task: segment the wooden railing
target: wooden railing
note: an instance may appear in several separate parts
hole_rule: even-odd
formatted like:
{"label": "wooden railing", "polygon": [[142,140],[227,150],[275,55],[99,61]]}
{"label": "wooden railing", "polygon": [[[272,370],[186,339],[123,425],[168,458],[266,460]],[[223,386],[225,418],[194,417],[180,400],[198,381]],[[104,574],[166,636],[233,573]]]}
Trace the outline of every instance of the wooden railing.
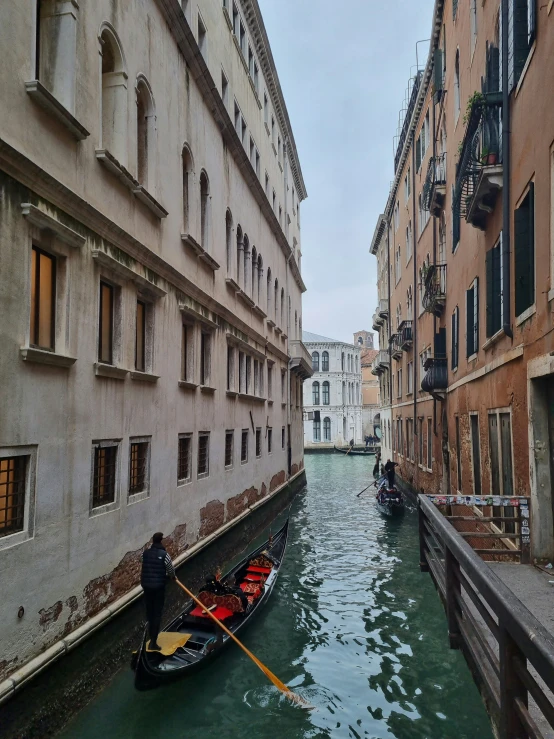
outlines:
{"label": "wooden railing", "polygon": [[425,495],[420,495],[419,502],[420,570],[430,573],[445,606],[451,648],[461,649],[484,693],[488,707],[501,739],[546,739],[554,734],[554,638],[478,555]]}

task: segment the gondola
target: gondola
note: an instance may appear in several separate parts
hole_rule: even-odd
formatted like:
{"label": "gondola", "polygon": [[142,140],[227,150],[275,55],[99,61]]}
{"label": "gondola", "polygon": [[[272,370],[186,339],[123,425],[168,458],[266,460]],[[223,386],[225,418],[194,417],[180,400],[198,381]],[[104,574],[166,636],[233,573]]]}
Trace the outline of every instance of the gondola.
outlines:
{"label": "gondola", "polygon": [[[232,641],[198,605],[191,601],[178,617],[168,624],[158,638],[162,651],[147,651],[149,642],[146,628],[139,651],[134,653],[131,665],[135,672],[135,689],[147,690],[189,675],[212,661]],[[224,582],[235,582],[248,596],[248,607],[243,612],[240,600],[236,595],[215,596],[211,593],[200,593],[199,599],[233,634],[238,634],[254,617],[268,600],[276,582],[285,552],[288,534],[288,518],[283,527],[265,543],[252,552],[220,579]]]}
{"label": "gondola", "polygon": [[353,450],[355,449],[350,450],[350,448],[346,449],[342,449],[334,446],[335,451],[346,455],[347,454],[350,456],[370,456],[375,454],[375,450],[380,448],[378,447],[370,447],[363,451],[359,450]]}
{"label": "gondola", "polygon": [[385,484],[378,489],[376,496],[376,506],[380,513],[388,517],[401,517],[404,513],[405,507],[403,494],[395,487],[389,489]]}

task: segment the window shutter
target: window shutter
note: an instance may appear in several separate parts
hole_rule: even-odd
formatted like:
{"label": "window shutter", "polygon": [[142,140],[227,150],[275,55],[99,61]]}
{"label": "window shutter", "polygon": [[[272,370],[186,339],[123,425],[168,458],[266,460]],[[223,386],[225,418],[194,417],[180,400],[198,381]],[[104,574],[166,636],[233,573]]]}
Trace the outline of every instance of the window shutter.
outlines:
{"label": "window shutter", "polygon": [[443,54],[442,49],[439,48],[434,51],[434,86],[436,92],[443,90]]}
{"label": "window shutter", "polygon": [[458,366],[458,330],[459,312],[457,307],[452,315],[452,327],[451,350],[451,368],[454,369]]}
{"label": "window shutter", "polygon": [[533,208],[534,192],[533,183],[531,183],[529,192],[521,205],[514,213],[514,241],[515,263],[515,315],[517,316],[524,312],[534,301],[534,246],[533,232],[534,228],[533,217],[534,206]]}
{"label": "window shutter", "polygon": [[486,253],[486,333],[487,337],[493,336],[493,285],[492,264],[493,248]]}
{"label": "window shutter", "polygon": [[486,92],[496,92],[500,90],[500,52],[498,47],[491,45],[488,51],[487,69]]}
{"label": "window shutter", "polygon": [[528,28],[529,12],[528,3],[533,0],[513,0],[513,56],[514,78],[514,87],[518,82],[526,62],[530,46]]}
{"label": "window shutter", "polygon": [[501,313],[502,305],[502,286],[501,263],[501,258],[502,238],[499,243],[492,251],[492,282],[493,312],[492,335],[501,329],[502,323],[502,317]]}
{"label": "window shutter", "polygon": [[466,357],[471,356],[474,352],[473,344],[474,336],[474,327],[473,323],[474,315],[474,292],[473,287],[466,291]]}
{"label": "window shutter", "polygon": [[474,336],[473,343],[474,353],[478,352],[479,348],[479,299],[478,294],[479,280],[477,277],[474,282],[473,291],[474,303],[473,308],[474,316],[473,320]]}
{"label": "window shutter", "polygon": [[536,0],[528,0],[528,46],[531,46],[536,36],[537,15],[536,14],[537,9]]}
{"label": "window shutter", "polygon": [[[514,4],[519,0],[508,0],[508,47],[505,51],[508,57],[508,91],[511,92],[515,85],[514,62]],[[501,12],[499,16],[503,16]]]}
{"label": "window shutter", "polygon": [[535,301],[535,260],[534,207],[534,182],[531,182],[529,188],[529,240],[528,244],[529,280],[529,292],[528,296],[529,306],[533,305]]}
{"label": "window shutter", "polygon": [[421,164],[421,135],[420,135],[417,140],[416,145],[416,171],[419,171]]}

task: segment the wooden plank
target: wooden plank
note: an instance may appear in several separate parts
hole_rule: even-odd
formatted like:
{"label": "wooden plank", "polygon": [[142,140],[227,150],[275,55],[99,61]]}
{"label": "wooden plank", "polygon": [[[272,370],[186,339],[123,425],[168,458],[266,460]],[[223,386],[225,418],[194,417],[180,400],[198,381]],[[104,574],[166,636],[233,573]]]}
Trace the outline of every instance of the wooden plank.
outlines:
{"label": "wooden plank", "polygon": [[[490,532],[460,532],[458,533],[463,537],[473,538],[471,537],[481,538],[514,539],[519,539],[520,535],[516,533],[517,534],[513,534]],[[508,550],[513,553],[514,550]]]}
{"label": "wooden plank", "polygon": [[553,729],[554,727],[554,707],[539,684],[536,681],[522,661],[522,660],[516,657],[514,660],[514,667],[518,675],[535,701],[537,705]]}

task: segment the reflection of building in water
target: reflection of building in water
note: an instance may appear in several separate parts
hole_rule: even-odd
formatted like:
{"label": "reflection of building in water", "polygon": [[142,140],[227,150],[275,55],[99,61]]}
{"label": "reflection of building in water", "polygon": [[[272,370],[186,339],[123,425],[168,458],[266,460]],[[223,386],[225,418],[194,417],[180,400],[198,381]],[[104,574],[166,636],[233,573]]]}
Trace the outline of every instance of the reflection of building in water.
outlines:
{"label": "reflection of building in water", "polygon": [[304,440],[305,448],[321,447],[346,444],[353,438],[356,444],[363,442],[362,420],[362,395],[361,348],[357,346],[305,331],[303,331],[303,341],[312,358],[313,378],[304,382]]}
{"label": "reflection of building in water", "polygon": [[[379,351],[372,348],[364,348],[361,352],[362,390],[362,415],[363,437],[380,434],[380,416],[379,412],[380,404],[380,393],[379,380],[372,372],[372,363]],[[370,338],[373,339],[372,333]]]}

